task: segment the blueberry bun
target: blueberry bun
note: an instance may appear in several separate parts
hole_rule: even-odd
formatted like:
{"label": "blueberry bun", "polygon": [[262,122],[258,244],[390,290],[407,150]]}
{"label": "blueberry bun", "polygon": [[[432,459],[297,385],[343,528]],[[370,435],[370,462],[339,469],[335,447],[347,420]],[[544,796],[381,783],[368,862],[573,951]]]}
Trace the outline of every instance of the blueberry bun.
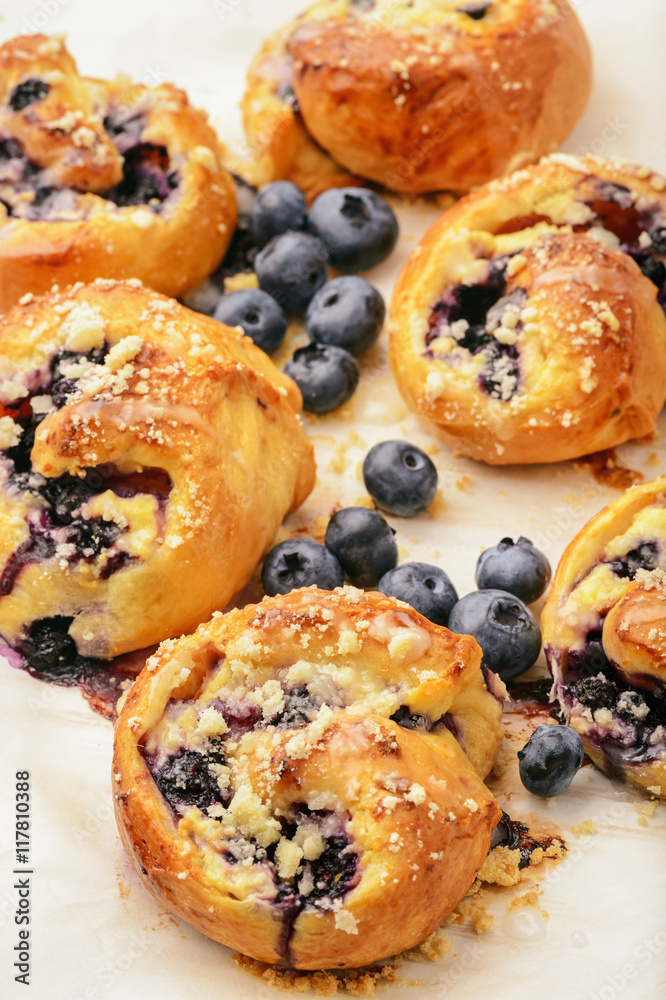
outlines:
{"label": "blueberry bun", "polygon": [[554,462],[578,457],[652,432],[666,396],[666,287],[666,181],[648,169],[606,159],[555,154],[538,164],[486,185],[445,212],[412,253],[395,286],[390,317],[390,358],[401,394],[432,431],[460,452],[491,464]]}
{"label": "blueberry bun", "polygon": [[592,518],[567,547],[558,567],[542,617],[545,650],[554,681],[553,690],[569,725],[581,735],[587,755],[605,772],[666,799],[666,476],[654,482],[632,488]]}
{"label": "blueberry bun", "polygon": [[590,51],[582,28],[568,0],[320,0],[267,40],[251,65],[243,107],[248,146],[257,155],[263,182],[287,177],[314,194],[326,187],[348,185],[344,170],[409,195],[440,190],[462,193],[555,150],[572,129],[585,107],[591,84]]}
{"label": "blueberry bun", "polygon": [[301,394],[239,328],[233,330],[143,287],[135,278],[123,283],[102,279],[15,306],[0,322],[0,647],[11,662],[34,670],[57,669],[66,655],[83,657],[87,666],[194,628],[247,582],[285,514],[303,502],[314,484],[314,460],[300,423]]}
{"label": "blueberry bun", "polygon": [[178,296],[205,278],[221,261],[237,223],[234,183],[222,165],[220,144],[204,113],[191,107],[184,92],[167,83],[154,87],[133,84],[123,75],[109,81],[81,77],[61,39],[32,35],[12,39],[0,47],[0,313],[29,292],[43,293],[56,283],[63,286],[78,280],[137,277],[164,294]]}
{"label": "blueberry bun", "polygon": [[[488,691],[480,669],[480,649],[471,637],[454,635],[394,599],[344,586],[330,593],[312,586],[216,617],[190,636],[163,643],[132,686],[116,725],[113,770],[116,815],[121,837],[142,881],[158,901],[213,939],[264,962],[306,969],[360,966],[411,947],[432,932],[465,894],[488,852],[491,832],[502,814],[482,780],[499,750],[501,701]],[[477,770],[454,735],[465,733],[482,767]]]}

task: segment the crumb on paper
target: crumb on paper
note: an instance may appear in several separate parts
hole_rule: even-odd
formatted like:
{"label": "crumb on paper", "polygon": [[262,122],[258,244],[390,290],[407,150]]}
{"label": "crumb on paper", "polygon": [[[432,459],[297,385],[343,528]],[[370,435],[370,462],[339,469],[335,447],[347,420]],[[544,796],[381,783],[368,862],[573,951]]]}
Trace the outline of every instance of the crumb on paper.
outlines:
{"label": "crumb on paper", "polygon": [[234,291],[258,288],[258,279],[254,272],[241,272],[231,276],[224,278],[224,293],[227,294]]}
{"label": "crumb on paper", "polygon": [[492,929],[494,918],[488,911],[484,900],[489,891],[475,882],[470,891],[456,907],[447,919],[444,924],[464,924],[470,926],[479,935]]}
{"label": "crumb on paper", "polygon": [[524,907],[536,907],[545,919],[551,918],[548,912],[539,906],[539,900],[542,893],[542,889],[536,888],[521,895],[517,895],[506,908],[507,912]]}
{"label": "crumb on paper", "polygon": [[414,962],[423,961],[435,962],[445,955],[453,951],[453,943],[443,936],[442,928],[439,928],[413,948],[404,952],[399,956],[401,960]]}
{"label": "crumb on paper", "polygon": [[593,820],[589,819],[575,826],[571,827],[571,832],[578,838],[585,835],[594,835],[597,831]]}
{"label": "crumb on paper", "polygon": [[446,507],[446,503],[443,498],[441,490],[438,489],[433,500],[431,502],[426,509],[429,515],[435,518],[442,514]]}
{"label": "crumb on paper", "polygon": [[501,886],[508,886],[515,885],[529,878],[531,869],[545,860],[559,861],[563,860],[566,849],[560,840],[555,839],[545,848],[537,847],[531,851],[528,865],[520,869],[521,853],[519,848],[512,849],[503,844],[491,850],[477,876],[477,880]]}
{"label": "crumb on paper", "polygon": [[367,496],[361,496],[356,498],[353,505],[356,506],[364,507],[368,509],[375,510],[376,508],[375,504],[371,497]]}
{"label": "crumb on paper", "polygon": [[315,518],[311,533],[313,539],[323,544],[328,524],[330,520],[330,517],[325,515],[319,515]]}
{"label": "crumb on paper", "polygon": [[463,475],[455,482],[456,488],[462,492],[469,494],[472,492],[472,480],[468,475]]}
{"label": "crumb on paper", "polygon": [[654,815],[657,805],[657,801],[651,800],[653,801],[637,801],[633,803],[634,810],[640,815],[644,817],[650,817]]}
{"label": "crumb on paper", "polygon": [[373,966],[365,968],[341,970],[335,973],[327,971],[313,971],[277,968],[237,953],[232,957],[240,967],[260,979],[267,985],[278,992],[295,993],[304,993],[312,990],[317,996],[334,996],[338,991],[360,997],[370,997],[375,995],[376,986],[382,982],[394,982],[399,981],[405,985],[421,985],[417,983],[408,983],[404,980],[399,980],[398,973],[399,965],[388,963],[381,966]]}

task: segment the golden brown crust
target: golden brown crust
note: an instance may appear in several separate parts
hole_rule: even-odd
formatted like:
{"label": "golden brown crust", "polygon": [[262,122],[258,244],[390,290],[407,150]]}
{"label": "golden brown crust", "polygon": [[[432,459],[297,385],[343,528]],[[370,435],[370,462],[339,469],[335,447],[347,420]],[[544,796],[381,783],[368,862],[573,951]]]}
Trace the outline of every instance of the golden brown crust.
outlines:
{"label": "golden brown crust", "polygon": [[634,785],[666,798],[666,743],[663,693],[666,682],[664,653],[666,649],[666,590],[664,585],[666,561],[666,476],[654,482],[632,488],[590,520],[566,548],[554,577],[542,617],[544,645],[554,679],[554,689],[570,725],[581,734],[587,753],[601,769]]}
{"label": "golden brown crust", "polygon": [[289,78],[290,59],[284,47],[289,29],[283,29],[268,38],[253,59],[248,71],[247,86],[241,105],[250,158],[249,162],[234,163],[233,168],[254,186],[260,187],[275,180],[289,179],[302,190],[309,205],[321,192],[330,188],[361,184],[362,180],[354,177],[333,161],[327,153],[312,141],[295,107],[295,103],[283,94],[283,86]]}
{"label": "golden brown crust", "polygon": [[[191,107],[184,92],[167,83],[150,89],[119,77],[110,82],[80,77],[74,62],[59,39],[36,35],[12,39],[0,48],[0,124],[4,139],[18,145],[18,159],[8,161],[15,173],[0,174],[0,313],[28,293],[43,293],[56,283],[62,286],[81,279],[137,277],[164,294],[178,296],[210,274],[223,257],[236,225],[235,185],[222,165],[222,148],[204,113]],[[122,194],[120,204],[113,200],[123,180],[123,163],[132,165],[137,157],[150,170],[158,163],[162,203],[142,203],[140,195]],[[16,85],[35,79],[49,86],[46,96],[14,111],[8,102]],[[22,171],[25,156],[38,180],[17,179],[16,170]],[[34,182],[48,197],[39,207]],[[168,194],[169,177],[177,175],[177,186]]]}
{"label": "golden brown crust", "polygon": [[[253,64],[244,101],[246,129],[252,148],[286,176],[295,163],[308,188],[339,185],[337,163],[352,173],[409,195],[445,189],[460,194],[555,150],[579,119],[589,95],[591,78],[590,51],[583,30],[567,0],[509,0],[489,4],[482,19],[474,19],[456,2],[378,0],[367,5],[348,0],[319,1],[271,38]],[[297,117],[283,96],[292,87],[299,110]]]}
{"label": "golden brown crust", "polygon": [[[348,588],[329,593],[310,588],[232,612],[200,627],[195,635],[163,645],[132,687],[116,727],[113,772],[116,815],[123,842],[148,889],[162,902],[207,935],[260,960],[309,969],[363,965],[413,945],[435,929],[467,891],[488,850],[491,831],[501,812],[447,728],[408,730],[389,719],[400,703],[435,720],[480,679],[479,652],[473,638],[454,636],[393,599]],[[183,748],[207,754],[213,746],[225,756],[221,787],[229,791],[223,805],[171,809],[155,785],[153,774]],[[341,870],[345,891],[331,897],[294,894],[294,870],[317,856],[304,842],[288,873],[282,866],[300,836],[275,822],[280,816],[293,824],[314,823],[325,838],[336,835],[338,859],[344,843],[357,856],[354,874]],[[302,720],[289,728],[281,725],[290,691],[297,689]],[[255,839],[246,864],[228,864],[228,850],[239,852],[242,839]],[[238,717],[247,717],[250,701],[263,709],[263,723],[238,728]],[[499,708],[482,740],[500,741]],[[223,732],[212,745],[204,734]],[[267,860],[256,845],[272,848]],[[278,899],[276,865],[283,884]]]}
{"label": "golden brown crust", "polygon": [[[666,318],[657,300],[657,288],[622,249],[628,216],[646,239],[648,223],[666,214],[663,180],[645,169],[592,157],[576,158],[559,154],[483,188],[456,204],[429,230],[404,267],[393,293],[390,324],[392,366],[403,396],[434,433],[463,453],[492,464],[559,461],[613,446],[651,431],[666,396]],[[455,299],[466,286],[498,289],[495,299],[508,305],[508,313],[497,317],[485,347],[463,347],[470,323],[463,317],[449,323]],[[476,317],[472,304],[469,318],[485,335],[491,314]],[[631,229],[632,253],[648,253]],[[629,198],[629,209],[612,202],[614,197]]]}
{"label": "golden brown crust", "polygon": [[[10,418],[25,422],[31,412],[48,412],[38,427],[31,455],[32,469],[48,482],[66,474],[62,489],[81,476],[92,486],[78,517],[115,523],[120,533],[109,549],[84,557],[72,550],[71,527],[48,527],[53,514],[37,479],[36,491],[13,477],[14,466],[3,453],[0,499],[0,564],[8,572],[20,547],[46,524],[45,557],[24,565],[0,601],[0,632],[11,646],[19,645],[33,620],[55,616],[74,617],[70,632],[81,655],[108,658],[196,627],[247,582],[285,514],[305,500],[314,483],[314,455],[300,424],[301,397],[295,385],[244,335],[133,282],[127,283],[100,280],[15,306],[0,323],[0,400],[5,406],[3,450],[22,434]],[[64,363],[69,393],[56,409],[52,402],[53,374]],[[92,348],[107,352],[95,364]],[[116,572],[111,569],[120,557],[126,561]]]}

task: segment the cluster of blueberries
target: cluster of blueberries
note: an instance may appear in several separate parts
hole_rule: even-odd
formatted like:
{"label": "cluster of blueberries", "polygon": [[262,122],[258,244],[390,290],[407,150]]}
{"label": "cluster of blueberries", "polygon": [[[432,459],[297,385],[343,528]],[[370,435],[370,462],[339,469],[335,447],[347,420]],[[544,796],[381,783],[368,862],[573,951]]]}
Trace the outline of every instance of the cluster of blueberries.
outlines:
{"label": "cluster of blueberries", "polygon": [[[526,538],[506,538],[480,554],[474,575],[478,589],[460,599],[448,575],[437,566],[415,561],[399,566],[395,532],[379,511],[407,518],[425,509],[433,501],[437,488],[437,470],[429,457],[417,446],[393,439],[374,446],[363,461],[363,479],[378,510],[352,506],[338,511],[329,520],[323,545],[306,538],[295,538],[279,543],[267,555],[262,572],[262,586],[270,596],[313,585],[329,590],[342,585],[345,579],[355,586],[377,589],[380,593],[403,600],[434,623],[447,626],[455,633],[473,635],[482,649],[484,664],[506,681],[513,680],[534,665],[542,646],[539,624],[527,605],[541,597],[551,579],[551,568],[545,555]],[[547,798],[565,791],[583,761],[583,746],[579,735],[564,725],[539,726],[518,756],[521,781],[532,794]]]}
{"label": "cluster of blueberries", "polygon": [[[385,259],[394,248],[398,235],[398,223],[388,203],[368,188],[333,188],[318,196],[307,213],[305,198],[299,188],[289,181],[277,181],[264,186],[255,197],[248,218],[248,238],[255,249],[253,264],[259,288],[234,291],[220,296],[213,311],[214,317],[227,325],[241,326],[259,347],[270,354],[282,344],[290,316],[304,316],[310,344],[297,350],[284,369],[300,387],[306,410],[320,414],[330,412],[348,400],[358,385],[361,370],[355,356],[368,349],[379,337],[387,310],[381,294],[365,279],[354,272],[370,269]],[[331,264],[343,274],[327,282]]]}
{"label": "cluster of blueberries", "polygon": [[[326,191],[315,200],[308,213],[303,193],[291,182],[276,181],[258,191],[249,213],[247,235],[259,287],[222,294],[215,305],[213,317],[231,326],[240,326],[262,350],[272,354],[284,340],[290,316],[304,317],[310,344],[297,350],[284,369],[300,387],[306,411],[321,414],[332,411],[349,399],[359,383],[360,369],[356,357],[377,341],[387,312],[380,292],[356,273],[376,266],[391,253],[398,237],[398,224],[389,204],[369,189],[343,188]],[[322,545],[308,538],[289,539],[275,546],[266,557],[262,571],[263,589],[271,596],[312,585],[329,590],[348,582],[403,600],[433,622],[474,637],[482,648],[484,664],[507,682],[521,675],[535,663],[541,649],[541,631],[528,605],[543,595],[552,574],[547,558],[526,538],[505,538],[479,556],[475,577],[478,590],[460,599],[448,575],[440,567],[420,562],[399,563],[395,533],[380,511],[399,517],[410,517],[426,509],[435,497],[438,481],[436,468],[424,451],[407,442],[392,439],[372,447],[363,464],[363,479],[377,510],[348,506],[332,515]],[[564,792],[584,760],[581,736],[564,725],[539,726],[518,755],[520,779],[530,793],[546,798]],[[328,282],[330,265],[343,273]]]}

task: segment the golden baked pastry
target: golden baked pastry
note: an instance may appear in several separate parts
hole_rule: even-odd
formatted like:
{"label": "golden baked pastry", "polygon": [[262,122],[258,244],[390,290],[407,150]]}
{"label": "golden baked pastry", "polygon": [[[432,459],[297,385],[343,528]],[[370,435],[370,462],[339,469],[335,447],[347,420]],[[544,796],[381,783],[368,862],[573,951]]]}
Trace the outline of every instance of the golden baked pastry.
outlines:
{"label": "golden baked pastry", "polygon": [[39,293],[80,280],[137,277],[162,293],[177,296],[203,280],[221,261],[237,224],[234,182],[223,167],[221,146],[204,113],[191,107],[184,92],[167,83],[147,88],[119,75],[113,82],[81,77],[61,39],[32,35],[12,39],[0,47],[0,313],[29,292]]}
{"label": "golden baked pastry", "polygon": [[10,660],[50,679],[91,666],[91,660],[111,658],[195,628],[247,582],[285,514],[303,502],[314,483],[314,456],[300,424],[301,396],[296,386],[243,334],[145,288],[135,278],[123,283],[101,279],[22,303],[0,320],[0,637]]}
{"label": "golden baked pastry", "polygon": [[583,112],[591,86],[590,50],[582,28],[568,0],[320,0],[266,41],[251,65],[243,107],[247,143],[257,159],[262,183],[281,178],[293,180],[311,197],[327,187],[350,184],[344,170],[408,195],[445,189],[459,194],[556,150]]}
{"label": "golden baked pastry", "polygon": [[472,735],[485,776],[502,741],[501,702],[486,689],[480,669],[480,649],[472,637],[454,635],[395,599],[346,587],[328,593],[312,586],[216,617],[191,636],[163,643],[132,687],[116,725],[113,771],[116,816],[122,840],[144,884],[159,901],[210,937],[261,961],[307,969],[359,966],[395,953],[431,934],[464,895],[488,853],[491,832],[502,812],[454,737],[458,700],[467,700],[462,714],[485,722]]}
{"label": "golden baked pastry", "polygon": [[666,476],[651,483],[632,487],[588,522],[566,549],[558,567],[542,617],[545,650],[554,681],[553,690],[567,721],[582,737],[587,755],[605,772],[666,799]]}
{"label": "golden baked pastry", "polygon": [[433,432],[462,453],[492,464],[552,462],[575,458],[651,432],[666,397],[666,267],[666,181],[648,169],[606,159],[555,154],[539,164],[493,182],[458,202],[432,227],[412,253],[395,286],[390,315],[390,359],[402,395]]}

